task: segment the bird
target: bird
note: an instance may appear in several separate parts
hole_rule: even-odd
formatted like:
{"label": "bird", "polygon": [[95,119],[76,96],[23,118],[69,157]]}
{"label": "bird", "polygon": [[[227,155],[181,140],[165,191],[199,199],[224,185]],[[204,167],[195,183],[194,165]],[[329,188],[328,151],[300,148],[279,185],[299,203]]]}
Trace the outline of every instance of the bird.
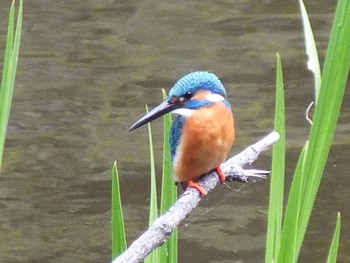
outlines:
{"label": "bird", "polygon": [[166,100],[137,121],[129,128],[130,132],[162,116],[167,113],[173,113],[178,115],[172,123],[169,140],[171,153],[171,158],[173,169],[173,177],[175,182],[197,189],[202,197],[207,194],[203,187],[198,181],[201,176],[213,170],[216,170],[221,183],[225,182],[225,177],[219,166],[225,161],[233,145],[235,138],[234,118],[230,104],[227,98],[226,90],[217,76],[211,72],[203,71],[196,71],[188,74],[179,79],[170,90]]}

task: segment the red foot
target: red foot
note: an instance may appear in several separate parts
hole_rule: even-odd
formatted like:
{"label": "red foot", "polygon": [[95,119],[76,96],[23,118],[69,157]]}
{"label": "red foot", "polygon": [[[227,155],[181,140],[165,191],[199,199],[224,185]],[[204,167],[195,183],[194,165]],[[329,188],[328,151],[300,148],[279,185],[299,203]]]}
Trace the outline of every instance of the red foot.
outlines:
{"label": "red foot", "polygon": [[197,189],[199,192],[201,196],[206,196],[207,194],[207,193],[203,188],[201,184],[195,181],[192,180],[187,182],[187,187],[191,187]]}
{"label": "red foot", "polygon": [[218,173],[220,183],[224,183],[225,181],[225,176],[220,167],[220,166],[216,168],[216,172]]}

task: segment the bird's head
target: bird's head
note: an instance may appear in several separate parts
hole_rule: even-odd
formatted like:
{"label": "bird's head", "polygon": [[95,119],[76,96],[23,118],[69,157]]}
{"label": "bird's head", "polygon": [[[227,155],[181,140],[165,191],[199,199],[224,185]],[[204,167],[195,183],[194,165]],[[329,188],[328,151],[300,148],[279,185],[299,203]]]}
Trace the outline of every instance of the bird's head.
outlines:
{"label": "bird's head", "polygon": [[193,72],[186,75],[177,81],[170,91],[166,100],[140,119],[129,128],[129,131],[136,129],[151,121],[160,117],[169,112],[175,113],[187,116],[191,113],[191,111],[216,102],[219,101],[224,101],[226,98],[226,90],[217,76],[212,73],[201,71]]}

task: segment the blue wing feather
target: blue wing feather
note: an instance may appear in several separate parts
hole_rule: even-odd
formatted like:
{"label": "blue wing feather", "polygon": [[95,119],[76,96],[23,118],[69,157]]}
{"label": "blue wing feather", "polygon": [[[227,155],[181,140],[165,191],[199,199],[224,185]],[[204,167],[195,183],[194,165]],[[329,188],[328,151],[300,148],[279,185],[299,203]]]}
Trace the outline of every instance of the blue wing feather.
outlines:
{"label": "blue wing feather", "polygon": [[173,122],[171,128],[171,132],[169,140],[171,148],[171,159],[173,163],[173,161],[175,157],[177,148],[180,142],[180,139],[183,125],[185,121],[185,118],[179,114]]}

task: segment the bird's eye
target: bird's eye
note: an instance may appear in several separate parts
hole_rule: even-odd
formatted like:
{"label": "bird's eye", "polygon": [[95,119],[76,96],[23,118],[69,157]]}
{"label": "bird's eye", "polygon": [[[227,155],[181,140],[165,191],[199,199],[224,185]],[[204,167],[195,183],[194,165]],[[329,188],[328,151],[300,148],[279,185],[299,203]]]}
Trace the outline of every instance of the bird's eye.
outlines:
{"label": "bird's eye", "polygon": [[193,93],[191,92],[186,92],[185,94],[179,97],[175,97],[175,96],[170,99],[169,102],[172,104],[181,103],[185,102],[189,100],[193,97]]}
{"label": "bird's eye", "polygon": [[193,95],[192,92],[188,92],[190,91],[186,92],[182,97],[185,99],[183,100],[190,100],[191,99]]}

